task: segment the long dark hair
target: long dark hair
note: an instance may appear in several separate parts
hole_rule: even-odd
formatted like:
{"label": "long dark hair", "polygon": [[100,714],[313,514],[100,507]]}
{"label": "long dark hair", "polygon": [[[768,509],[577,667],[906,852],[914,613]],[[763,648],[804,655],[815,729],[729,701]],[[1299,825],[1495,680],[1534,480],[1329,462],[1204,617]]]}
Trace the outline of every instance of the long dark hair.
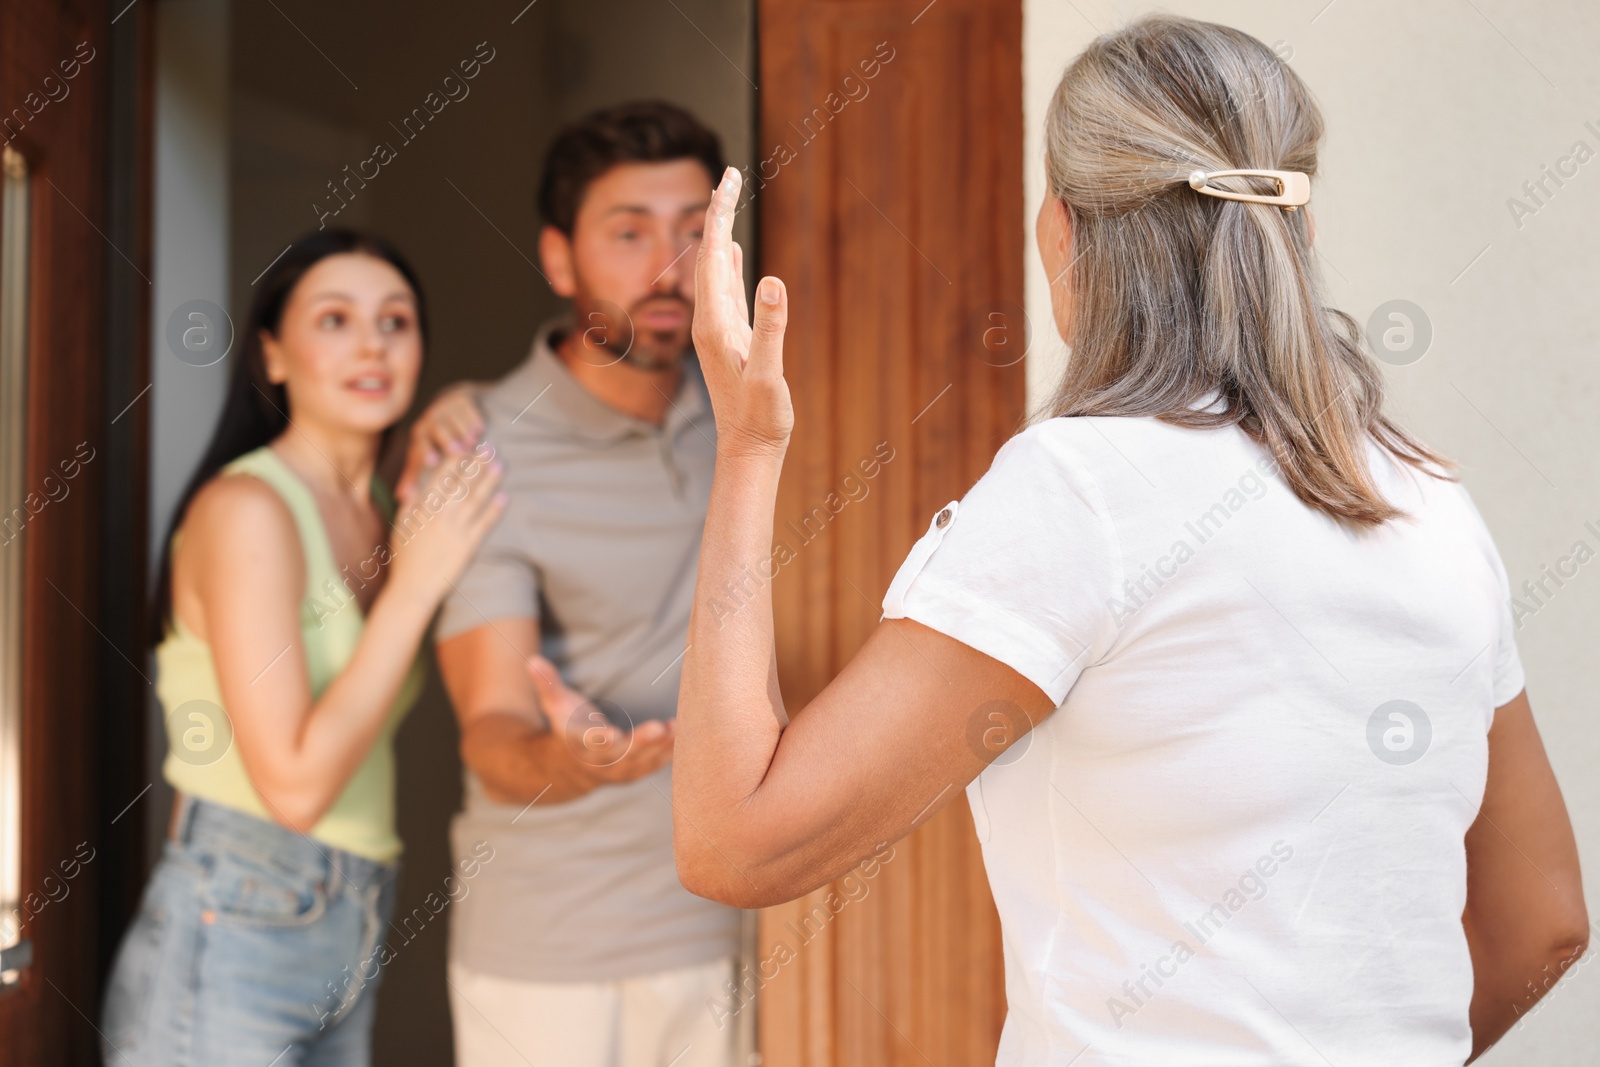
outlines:
{"label": "long dark hair", "polygon": [[259,280],[249,313],[238,338],[241,348],[234,361],[220,417],[206,451],[179,498],[163,540],[149,620],[149,639],[154,646],[164,640],[172,622],[172,541],[195,495],[229,462],[271,442],[289,426],[286,387],[268,381],[261,334],[276,336],[291,293],[310,269],[330,255],[360,253],[386,261],[404,277],[415,298],[418,329],[426,350],[427,320],[423,291],[414,270],[396,248],[381,237],[345,229],[329,229],[312,232],[295,241]]}

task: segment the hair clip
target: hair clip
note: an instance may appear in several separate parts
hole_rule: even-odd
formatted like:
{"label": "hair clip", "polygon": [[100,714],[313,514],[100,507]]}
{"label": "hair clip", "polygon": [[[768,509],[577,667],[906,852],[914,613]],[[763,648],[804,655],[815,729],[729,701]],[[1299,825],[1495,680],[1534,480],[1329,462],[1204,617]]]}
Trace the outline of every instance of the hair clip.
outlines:
{"label": "hair clip", "polygon": [[[1291,211],[1310,201],[1310,181],[1306,173],[1294,171],[1251,169],[1224,170],[1212,172],[1197,169],[1189,175],[1188,183],[1192,189],[1203,194],[1219,198],[1279,206]],[[1230,176],[1262,177],[1277,181],[1279,192],[1274,195],[1238,192],[1213,187],[1208,184],[1210,179]]]}

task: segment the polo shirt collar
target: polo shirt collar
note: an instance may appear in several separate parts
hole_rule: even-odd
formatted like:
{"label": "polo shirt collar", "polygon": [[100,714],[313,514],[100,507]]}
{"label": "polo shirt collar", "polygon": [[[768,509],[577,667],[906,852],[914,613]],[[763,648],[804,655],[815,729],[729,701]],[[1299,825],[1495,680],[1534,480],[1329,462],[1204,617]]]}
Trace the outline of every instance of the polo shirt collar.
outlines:
{"label": "polo shirt collar", "polygon": [[516,373],[519,383],[512,394],[529,397],[530,405],[520,417],[562,426],[583,439],[598,442],[615,442],[634,435],[676,434],[683,427],[698,420],[708,411],[708,395],[694,352],[686,352],[679,384],[660,426],[621,412],[599,400],[578,382],[551,344],[552,339],[574,327],[569,316],[544,322],[536,334],[531,354]]}

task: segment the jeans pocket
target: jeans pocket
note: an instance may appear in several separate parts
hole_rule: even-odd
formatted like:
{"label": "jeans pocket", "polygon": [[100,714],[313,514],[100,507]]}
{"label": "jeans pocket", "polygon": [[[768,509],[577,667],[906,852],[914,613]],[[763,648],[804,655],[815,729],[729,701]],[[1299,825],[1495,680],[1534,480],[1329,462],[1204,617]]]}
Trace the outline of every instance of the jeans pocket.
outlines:
{"label": "jeans pocket", "polygon": [[322,879],[279,863],[268,856],[223,850],[216,853],[211,867],[208,890],[209,902],[216,923],[226,925],[281,927],[299,927],[313,924],[325,912],[328,905],[326,884]]}

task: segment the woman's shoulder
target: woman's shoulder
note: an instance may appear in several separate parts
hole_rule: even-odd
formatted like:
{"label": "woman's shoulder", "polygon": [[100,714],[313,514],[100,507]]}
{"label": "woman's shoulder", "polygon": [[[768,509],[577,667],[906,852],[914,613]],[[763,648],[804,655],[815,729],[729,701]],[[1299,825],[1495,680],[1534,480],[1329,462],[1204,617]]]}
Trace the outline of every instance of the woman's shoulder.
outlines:
{"label": "woman's shoulder", "polygon": [[1006,445],[1026,449],[1032,448],[1055,452],[1095,453],[1112,448],[1124,440],[1174,438],[1208,431],[1178,426],[1150,416],[1059,415],[1037,418],[1009,440]]}
{"label": "woman's shoulder", "polygon": [[229,478],[247,477],[270,488],[287,501],[296,480],[295,476],[270,445],[263,445],[235,458],[224,465],[208,486]]}
{"label": "woman's shoulder", "polygon": [[1125,462],[1130,449],[1145,452],[1159,438],[1167,436],[1172,428],[1152,418],[1096,416],[1054,416],[1035,421],[1009,439],[996,454],[994,462],[1020,466],[1073,480],[1089,479],[1098,481],[1120,469],[1105,460],[1123,457],[1122,467],[1130,476],[1135,470]]}
{"label": "woman's shoulder", "polygon": [[1062,509],[1085,510],[1104,518],[1108,511],[1106,497],[1101,484],[1108,466],[1103,459],[1108,439],[1091,422],[1109,420],[1080,417],[1053,417],[1030,424],[1006,441],[995,454],[989,468],[967,496],[990,502],[985,506],[1021,509],[1037,514],[1054,514]]}
{"label": "woman's shoulder", "polygon": [[250,464],[240,465],[236,462],[226,467],[202,487],[190,502],[180,530],[186,544],[205,548],[220,547],[224,556],[253,556],[264,551],[297,559],[301,552],[298,528],[293,511],[280,489]]}
{"label": "woman's shoulder", "polygon": [[299,590],[304,586],[306,562],[298,527],[287,502],[271,485],[244,469],[223,469],[194,495],[172,540],[173,562],[174,621],[178,623],[178,634],[201,633],[182,623],[180,599],[193,605],[195,596],[210,606],[218,595],[233,603],[250,605],[257,612],[281,599],[284,590]]}
{"label": "woman's shoulder", "polygon": [[1080,416],[1055,416],[1042,418],[1031,422],[1006,441],[997,454],[1018,453],[1043,455],[1080,450],[1088,433],[1092,433],[1089,418]]}

